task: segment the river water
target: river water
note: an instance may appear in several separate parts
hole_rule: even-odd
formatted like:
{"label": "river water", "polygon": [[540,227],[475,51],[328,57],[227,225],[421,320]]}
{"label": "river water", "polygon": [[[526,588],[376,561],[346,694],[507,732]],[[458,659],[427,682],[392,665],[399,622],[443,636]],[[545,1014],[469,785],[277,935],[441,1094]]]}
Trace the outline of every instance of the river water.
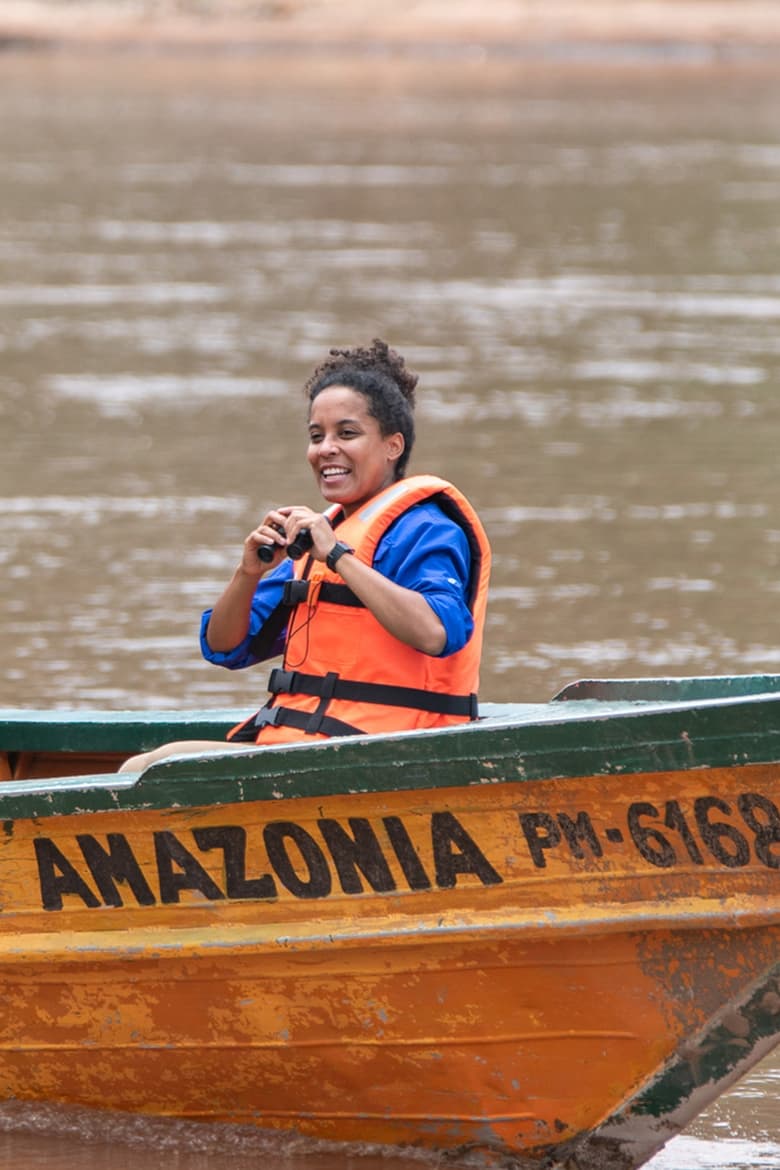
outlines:
{"label": "river water", "polygon": [[[494,545],[495,564],[481,694],[493,700],[544,700],[573,678],[780,671],[778,452],[780,445],[780,74],[766,67],[541,67],[475,52],[457,59],[341,61],[254,56],[0,56],[0,499],[0,621],[5,647],[0,706],[258,706],[264,674],[230,676],[200,661],[195,634],[200,609],[213,600],[232,569],[244,534],[270,503],[316,502],[305,461],[301,384],[328,347],[384,336],[421,372],[414,469],[454,479],[479,506]],[[185,1125],[150,1125],[34,1110],[0,1112],[0,1164],[20,1170],[234,1170],[262,1165],[297,1170],[407,1170],[418,1162],[363,1150],[323,1154],[271,1137]],[[753,1170],[780,1166],[780,1058],[771,1058],[652,1162],[653,1170]]]}

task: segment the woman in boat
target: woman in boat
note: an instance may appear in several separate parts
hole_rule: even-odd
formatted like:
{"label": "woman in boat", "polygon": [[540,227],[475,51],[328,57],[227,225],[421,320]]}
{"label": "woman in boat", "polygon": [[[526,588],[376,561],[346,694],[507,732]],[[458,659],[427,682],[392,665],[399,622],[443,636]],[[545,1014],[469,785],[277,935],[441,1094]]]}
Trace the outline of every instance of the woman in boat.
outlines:
{"label": "woman in boat", "polygon": [[[308,402],[308,460],[327,509],[320,512],[302,504],[271,508],[244,542],[241,560],[220,599],[202,617],[201,648],[207,661],[238,670],[283,653],[283,667],[271,672],[268,702],[234,730],[220,749],[347,735],[442,726],[477,718],[478,679],[490,564],[488,539],[473,507],[452,484],[431,475],[404,477],[415,438],[413,409],[418,378],[386,343],[376,339],[369,348],[333,349],[305,385]],[[167,745],[127,761],[122,770],[136,770],[171,753],[213,750],[217,745],[202,740]]]}

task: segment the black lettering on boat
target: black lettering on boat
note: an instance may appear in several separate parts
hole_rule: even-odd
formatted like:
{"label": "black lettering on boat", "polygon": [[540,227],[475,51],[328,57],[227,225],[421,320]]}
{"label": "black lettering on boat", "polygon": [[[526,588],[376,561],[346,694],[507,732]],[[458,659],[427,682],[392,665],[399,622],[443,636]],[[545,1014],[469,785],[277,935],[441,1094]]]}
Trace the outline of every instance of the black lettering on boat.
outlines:
{"label": "black lettering on boat", "polygon": [[186,848],[171,831],[162,830],[153,832],[161,902],[165,904],[179,903],[179,894],[184,890],[198,891],[210,902],[224,899],[224,894],[200,863]]}
{"label": "black lettering on boat", "polygon": [[246,878],[246,857],[247,845],[245,828],[238,826],[215,826],[193,829],[193,836],[199,849],[204,852],[214,849],[223,850],[227,899],[253,899],[268,900],[278,897],[276,885],[272,876],[267,874],[254,878]]}
{"label": "black lettering on boat", "polygon": [[108,833],[107,838],[107,848],[100,844],[95,837],[85,834],[78,835],[76,839],[105,906],[120,907],[124,904],[116,883],[128,884],[139,905],[155,905],[156,899],[125,836],[118,833]]}
{"label": "black lettering on boat", "polygon": [[485,886],[501,884],[503,880],[487,859],[471,836],[451,812],[433,812],[431,819],[431,832],[436,880],[438,888],[453,888],[456,884],[458,874],[474,873]]}
{"label": "black lettering on boat", "polygon": [[338,874],[342,890],[349,894],[359,894],[365,890],[358,869],[375,892],[388,892],[396,889],[396,884],[375,832],[368,819],[360,817],[351,817],[348,821],[352,836],[337,820],[325,818],[318,820],[318,826],[330,852]]}
{"label": "black lettering on boat", "polygon": [[[628,808],[628,824],[632,841],[644,859],[659,868],[669,868],[677,863],[678,855],[674,843],[651,822],[659,820],[663,811],[663,826],[679,838],[692,863],[696,865],[707,864],[694,832],[695,827],[705,849],[716,862],[727,868],[741,868],[751,864],[750,842],[743,832],[724,817],[734,817],[736,813],[732,805],[716,795],[698,796],[694,801],[692,814],[686,812],[679,800],[667,800],[662,811],[648,802],[636,802]],[[758,793],[741,793],[737,799],[737,810],[748,830],[753,834],[756,859],[769,868],[780,869],[780,852],[772,852],[772,846],[780,846],[780,811],[770,799]]]}
{"label": "black lettering on boat", "polygon": [[[742,793],[738,800],[738,809],[745,823],[755,837],[754,846],[757,859],[769,868],[780,869],[780,811],[770,799],[758,793]],[[774,846],[778,847],[778,852],[773,852]]]}
{"label": "black lettering on boat", "polygon": [[[327,859],[314,838],[304,829],[293,822],[281,821],[268,824],[263,833],[266,849],[270,863],[280,881],[294,896],[307,899],[325,898],[331,893],[332,881]],[[308,880],[300,876],[288,852],[288,841],[293,843],[308,873]]]}
{"label": "black lettering on boat", "polygon": [[582,844],[586,845],[592,855],[598,858],[603,855],[603,850],[596,834],[589,814],[583,810],[577,813],[576,820],[565,813],[559,813],[556,819],[574,857],[579,860],[584,860],[587,856]]}
{"label": "black lettering on boat", "polygon": [[43,910],[58,911],[63,910],[63,895],[72,894],[82,899],[85,905],[90,908],[99,908],[100,901],[72,864],[64,855],[53,841],[47,838],[36,838],[33,842],[38,868]]}
{"label": "black lettering on boat", "polygon": [[387,816],[382,820],[390,842],[411,890],[422,890],[431,889],[432,883],[424,868],[406,827],[399,816]]}
{"label": "black lettering on boat", "polygon": [[665,806],[664,826],[677,832],[681,839],[691,861],[695,865],[704,865],[704,858],[691,829],[685,814],[678,800],[668,800]]}
{"label": "black lettering on boat", "polygon": [[657,820],[661,817],[658,808],[650,802],[634,802],[629,807],[627,817],[628,826],[632,841],[644,859],[659,868],[670,868],[677,863],[677,854],[667,837],[651,824],[645,824],[645,818]]}
{"label": "black lettering on boat", "polygon": [[538,868],[546,868],[545,851],[556,847],[561,843],[561,831],[555,820],[550,814],[541,812],[519,814],[520,824],[534,865]]}
{"label": "black lettering on boat", "polygon": [[747,865],[750,860],[750,847],[745,837],[736,827],[725,821],[713,819],[713,812],[731,816],[732,810],[727,802],[716,796],[703,796],[696,799],[694,803],[694,813],[698,829],[706,847],[717,861],[728,868],[739,868]]}

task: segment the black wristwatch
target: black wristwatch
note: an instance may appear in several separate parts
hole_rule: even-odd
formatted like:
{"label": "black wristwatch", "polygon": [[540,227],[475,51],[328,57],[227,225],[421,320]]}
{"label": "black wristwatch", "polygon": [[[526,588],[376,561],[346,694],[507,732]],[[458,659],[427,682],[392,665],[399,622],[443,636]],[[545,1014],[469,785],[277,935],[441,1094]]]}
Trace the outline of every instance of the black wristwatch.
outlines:
{"label": "black wristwatch", "polygon": [[336,571],[337,562],[344,554],[348,553],[352,554],[355,550],[350,546],[344,542],[337,540],[334,546],[326,558],[326,565],[332,571]]}

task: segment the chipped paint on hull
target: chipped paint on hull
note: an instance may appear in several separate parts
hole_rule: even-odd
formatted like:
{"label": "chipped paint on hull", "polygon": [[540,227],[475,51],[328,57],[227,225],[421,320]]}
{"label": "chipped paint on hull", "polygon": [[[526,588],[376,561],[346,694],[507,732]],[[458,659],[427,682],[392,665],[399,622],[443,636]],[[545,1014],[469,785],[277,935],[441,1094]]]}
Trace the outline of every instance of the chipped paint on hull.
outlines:
{"label": "chipped paint on hull", "polygon": [[703,1030],[678,1047],[672,1058],[636,1093],[590,1135],[576,1142],[568,1156],[559,1148],[555,1154],[568,1170],[629,1170],[642,1165],[686,1126],[718,1096],[723,1093],[780,1043],[780,963],[776,963],[748,992],[742,1002],[734,1001],[714,1017]]}

